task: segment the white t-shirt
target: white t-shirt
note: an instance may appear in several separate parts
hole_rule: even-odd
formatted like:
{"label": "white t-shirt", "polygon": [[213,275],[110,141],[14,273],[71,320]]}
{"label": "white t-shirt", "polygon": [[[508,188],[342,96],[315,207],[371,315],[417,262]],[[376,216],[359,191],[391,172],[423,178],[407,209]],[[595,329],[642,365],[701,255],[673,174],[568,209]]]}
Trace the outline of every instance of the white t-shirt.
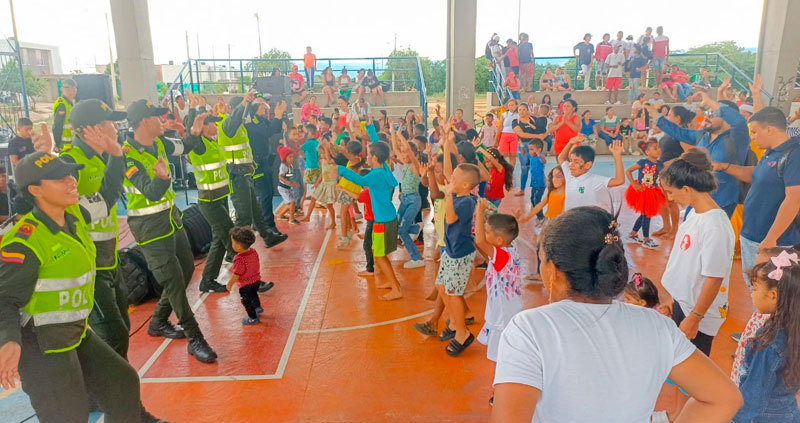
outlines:
{"label": "white t-shirt", "polygon": [[577,177],[573,177],[569,169],[569,162],[565,161],[561,166],[565,179],[565,190],[564,211],[583,206],[598,206],[612,213],[611,202],[611,194],[608,188],[608,183],[611,178],[589,172]]}
{"label": "white t-shirt", "polygon": [[515,383],[531,386],[542,390],[532,422],[586,423],[648,423],[660,391],[672,368],[685,360],[694,352],[695,348],[671,320],[652,309],[630,305],[615,301],[610,304],[589,304],[564,300],[518,313],[506,327],[501,338],[494,384]]}
{"label": "white t-shirt", "polygon": [[[625,57],[624,53],[620,52],[616,53],[612,52],[612,53],[608,55],[605,61],[606,65],[609,65],[608,70],[608,77],[622,77],[624,69]],[[610,67],[610,66],[619,65],[616,67]]]}
{"label": "white t-shirt", "polygon": [[679,303],[684,314],[688,316],[697,302],[707,277],[724,278],[718,294],[699,325],[699,331],[714,337],[727,316],[729,279],[734,254],[735,238],[729,218],[722,209],[714,209],[701,214],[691,211],[684,222],[680,225],[662,279],[662,284],[669,294]]}
{"label": "white t-shirt", "polygon": [[506,111],[503,115],[503,122],[502,133],[514,133],[512,125],[513,121],[519,118],[518,112],[511,113]]}
{"label": "white t-shirt", "polygon": [[491,125],[484,125],[481,129],[480,133],[481,137],[481,144],[488,148],[493,147],[495,143],[495,139],[497,132],[497,127],[495,123]]}

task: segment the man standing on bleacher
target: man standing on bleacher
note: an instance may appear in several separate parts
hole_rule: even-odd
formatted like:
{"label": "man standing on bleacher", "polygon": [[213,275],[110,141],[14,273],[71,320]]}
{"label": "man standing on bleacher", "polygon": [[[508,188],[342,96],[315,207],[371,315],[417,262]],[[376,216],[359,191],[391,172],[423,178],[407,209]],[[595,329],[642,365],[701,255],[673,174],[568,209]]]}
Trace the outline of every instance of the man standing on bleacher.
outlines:
{"label": "man standing on bleacher", "polygon": [[[167,162],[167,156],[184,154],[194,149],[193,142],[198,140],[189,138],[183,140],[163,137],[164,129],[160,117],[167,112],[166,108],[157,107],[147,100],[142,99],[133,102],[128,108],[128,120],[133,132],[129,132],[125,143],[126,169],[123,187],[128,197],[128,224],[136,241],[141,247],[149,267],[158,283],[163,287],[162,296],[155,308],[147,331],[150,336],[161,336],[176,339],[188,337],[187,351],[201,362],[208,363],[216,361],[217,355],[205,340],[189,304],[185,290],[194,270],[194,260],[186,234],[183,229],[182,214],[174,205],[174,192]],[[174,309],[182,330],[172,325],[168,319]]]}

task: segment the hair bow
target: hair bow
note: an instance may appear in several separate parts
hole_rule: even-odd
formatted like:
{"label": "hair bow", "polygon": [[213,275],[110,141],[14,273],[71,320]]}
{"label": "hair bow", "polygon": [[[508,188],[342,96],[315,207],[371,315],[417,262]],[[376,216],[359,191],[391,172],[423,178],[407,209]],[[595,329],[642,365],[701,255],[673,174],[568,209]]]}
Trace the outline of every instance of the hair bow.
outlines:
{"label": "hair bow", "polygon": [[641,281],[641,274],[637,273],[635,275],[634,273],[634,278],[635,284],[637,287],[641,286],[642,282]]}
{"label": "hair bow", "polygon": [[771,271],[768,275],[769,278],[778,281],[782,279],[783,275],[783,268],[786,267],[792,266],[792,264],[797,264],[799,260],[797,253],[792,253],[790,254],[782,250],[780,254],[771,258],[771,261],[776,268],[775,270]]}

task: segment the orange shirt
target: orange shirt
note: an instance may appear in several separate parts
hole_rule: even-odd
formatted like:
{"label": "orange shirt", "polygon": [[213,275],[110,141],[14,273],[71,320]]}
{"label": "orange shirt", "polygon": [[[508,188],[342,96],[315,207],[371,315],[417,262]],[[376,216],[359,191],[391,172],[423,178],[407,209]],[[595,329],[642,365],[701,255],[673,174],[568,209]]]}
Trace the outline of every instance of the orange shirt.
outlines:
{"label": "orange shirt", "polygon": [[561,214],[563,211],[565,197],[565,193],[559,195],[552,193],[548,193],[547,211],[544,213],[546,217],[552,219]]}
{"label": "orange shirt", "polygon": [[304,55],[304,68],[315,68],[316,56],[312,53],[308,53]]}

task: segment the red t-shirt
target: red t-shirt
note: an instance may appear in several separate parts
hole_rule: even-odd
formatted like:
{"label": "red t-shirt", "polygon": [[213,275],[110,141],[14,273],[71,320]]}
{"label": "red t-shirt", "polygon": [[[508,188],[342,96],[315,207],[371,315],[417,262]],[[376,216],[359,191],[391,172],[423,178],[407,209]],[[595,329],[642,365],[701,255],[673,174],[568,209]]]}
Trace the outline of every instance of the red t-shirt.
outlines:
{"label": "red t-shirt", "polygon": [[655,37],[653,42],[652,53],[654,58],[666,58],[666,51],[670,40],[666,37],[660,36]]}
{"label": "red t-shirt", "polygon": [[374,221],[374,216],[372,211],[371,200],[368,188],[364,187],[360,193],[357,201],[364,204],[364,218],[369,221]]}
{"label": "red t-shirt", "polygon": [[303,88],[304,82],[304,77],[299,72],[297,73],[289,73],[289,76],[291,80],[291,89],[294,90],[299,90]]}
{"label": "red t-shirt", "polygon": [[495,245],[494,250],[495,256],[494,263],[494,267],[497,272],[501,271],[505,266],[510,259],[510,255],[505,248],[497,247]]}
{"label": "red t-shirt", "polygon": [[242,287],[254,283],[259,282],[261,278],[260,271],[260,263],[258,253],[253,249],[251,248],[246,251],[237,254],[233,260],[232,273],[238,276],[237,286],[241,288]]}
{"label": "red t-shirt", "polygon": [[675,72],[671,72],[671,78],[672,78],[674,82],[681,83],[687,83],[689,77],[688,76],[685,72],[681,71],[677,71]]}
{"label": "red t-shirt", "polygon": [[601,43],[596,46],[595,55],[596,60],[604,63],[606,59],[613,50],[613,49],[610,43]]}
{"label": "red t-shirt", "polygon": [[509,62],[510,66],[514,67],[519,66],[519,63],[518,52],[516,48],[512,48],[507,51],[507,55]]}
{"label": "red t-shirt", "polygon": [[[554,150],[557,156],[567,144],[571,138],[575,137],[578,133],[572,130],[568,125],[564,124],[555,132]],[[570,120],[573,124],[577,124],[578,118],[577,114],[574,114]],[[564,117],[563,115],[558,117],[557,122],[558,123],[562,122]]]}
{"label": "red t-shirt", "polygon": [[505,169],[499,170],[493,167],[490,171],[490,180],[487,185],[484,192],[487,199],[493,200],[505,198],[504,197]]}

